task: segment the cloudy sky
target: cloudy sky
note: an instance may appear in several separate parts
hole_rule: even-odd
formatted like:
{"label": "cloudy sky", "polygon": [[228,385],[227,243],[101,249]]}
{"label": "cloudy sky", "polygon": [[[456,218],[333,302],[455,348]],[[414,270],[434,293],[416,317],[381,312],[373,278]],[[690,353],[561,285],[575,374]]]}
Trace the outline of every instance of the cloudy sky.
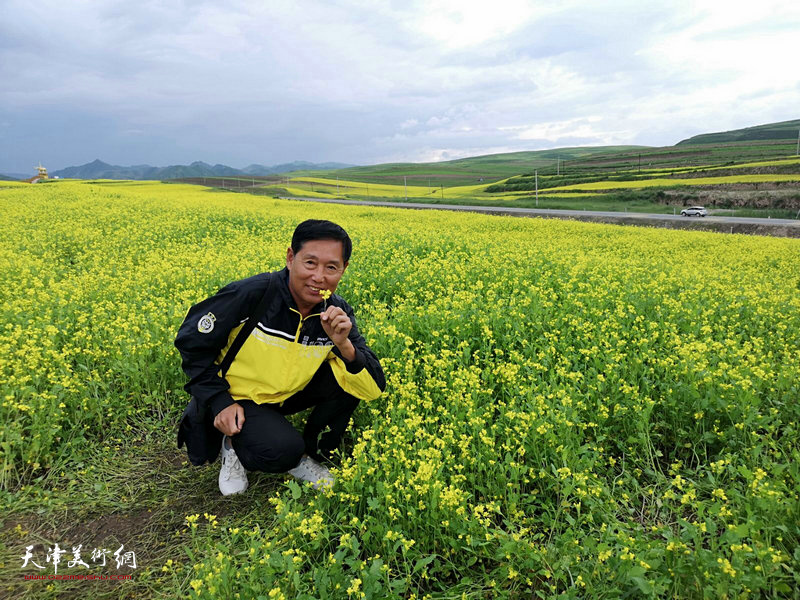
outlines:
{"label": "cloudy sky", "polygon": [[253,163],[274,164],[299,160],[370,164],[393,161],[429,161],[500,152],[569,146],[621,144],[668,145],[695,134],[800,118],[800,3],[796,0],[595,1],[449,0],[399,1],[236,1],[0,0],[0,172],[30,173],[39,160],[52,170],[100,159],[113,164],[184,164],[197,160],[240,167]]}

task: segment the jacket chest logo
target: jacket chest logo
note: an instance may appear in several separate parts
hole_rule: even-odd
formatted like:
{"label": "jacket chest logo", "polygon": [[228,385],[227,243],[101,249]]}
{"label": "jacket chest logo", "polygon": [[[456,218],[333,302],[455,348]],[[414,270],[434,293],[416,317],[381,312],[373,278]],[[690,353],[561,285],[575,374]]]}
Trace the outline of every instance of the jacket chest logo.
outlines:
{"label": "jacket chest logo", "polygon": [[300,342],[302,345],[311,346],[330,346],[334,345],[332,341],[326,336],[321,337],[317,337],[313,342],[310,337],[311,336],[305,335]]}

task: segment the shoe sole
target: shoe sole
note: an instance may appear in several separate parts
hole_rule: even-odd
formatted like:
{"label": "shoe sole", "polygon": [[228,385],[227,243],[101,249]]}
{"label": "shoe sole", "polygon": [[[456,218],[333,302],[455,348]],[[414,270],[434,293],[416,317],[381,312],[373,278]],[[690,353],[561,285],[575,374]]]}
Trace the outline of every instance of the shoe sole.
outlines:
{"label": "shoe sole", "polygon": [[226,493],[224,492],[220,489],[221,494],[226,497],[241,494],[245,492],[248,488],[246,486],[243,490],[239,491],[230,492]]}

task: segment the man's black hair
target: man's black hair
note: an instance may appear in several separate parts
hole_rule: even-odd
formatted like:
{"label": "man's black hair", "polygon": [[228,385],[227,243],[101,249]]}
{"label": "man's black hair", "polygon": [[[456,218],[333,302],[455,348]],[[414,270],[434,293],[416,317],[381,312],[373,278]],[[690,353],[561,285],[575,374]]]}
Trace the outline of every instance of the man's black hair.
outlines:
{"label": "man's black hair", "polygon": [[308,241],[329,239],[332,240],[341,241],[343,246],[343,259],[344,263],[348,263],[352,250],[352,243],[350,238],[344,229],[340,226],[328,220],[323,220],[311,219],[302,222],[296,228],[293,234],[291,244],[292,251],[296,254],[300,251],[304,243]]}

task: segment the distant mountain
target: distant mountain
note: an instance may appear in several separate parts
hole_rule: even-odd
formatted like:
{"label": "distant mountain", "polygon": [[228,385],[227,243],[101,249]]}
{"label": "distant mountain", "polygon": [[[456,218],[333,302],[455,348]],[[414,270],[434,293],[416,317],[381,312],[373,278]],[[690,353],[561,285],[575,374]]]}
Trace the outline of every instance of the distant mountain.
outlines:
{"label": "distant mountain", "polygon": [[318,164],[301,161],[272,166],[253,164],[243,169],[238,169],[221,164],[211,165],[201,161],[196,161],[188,165],[175,165],[164,167],[155,167],[148,165],[123,166],[111,165],[97,159],[82,166],[68,167],[51,173],[51,175],[63,178],[88,179],[122,179],[145,180],[161,180],[194,177],[216,177],[246,175],[269,175],[300,170],[329,170],[353,166],[340,163],[324,163]]}
{"label": "distant mountain", "polygon": [[704,144],[715,144],[731,142],[779,140],[797,140],[800,127],[800,119],[756,126],[723,132],[702,134],[680,141],[677,145]]}
{"label": "distant mountain", "polygon": [[210,165],[201,161],[196,161],[187,166],[179,165],[168,166],[158,170],[157,176],[152,179],[172,179],[190,177],[204,177],[227,176],[242,175],[242,171],[222,164]]}
{"label": "distant mountain", "polygon": [[250,175],[268,175],[291,172],[301,170],[332,170],[352,167],[353,165],[342,163],[331,162],[321,163],[312,163],[304,161],[294,161],[294,162],[271,166],[266,166],[258,164],[252,164],[242,169],[243,173]]}
{"label": "distant mountain", "polygon": [[0,180],[10,181],[17,180],[27,179],[33,176],[32,174],[27,174],[29,175],[17,173],[0,173]]}
{"label": "distant mountain", "polygon": [[51,176],[57,176],[63,178],[90,179],[144,179],[154,168],[147,165],[139,165],[131,167],[125,167],[107,164],[97,159],[90,163],[80,166],[68,167],[51,173]]}

